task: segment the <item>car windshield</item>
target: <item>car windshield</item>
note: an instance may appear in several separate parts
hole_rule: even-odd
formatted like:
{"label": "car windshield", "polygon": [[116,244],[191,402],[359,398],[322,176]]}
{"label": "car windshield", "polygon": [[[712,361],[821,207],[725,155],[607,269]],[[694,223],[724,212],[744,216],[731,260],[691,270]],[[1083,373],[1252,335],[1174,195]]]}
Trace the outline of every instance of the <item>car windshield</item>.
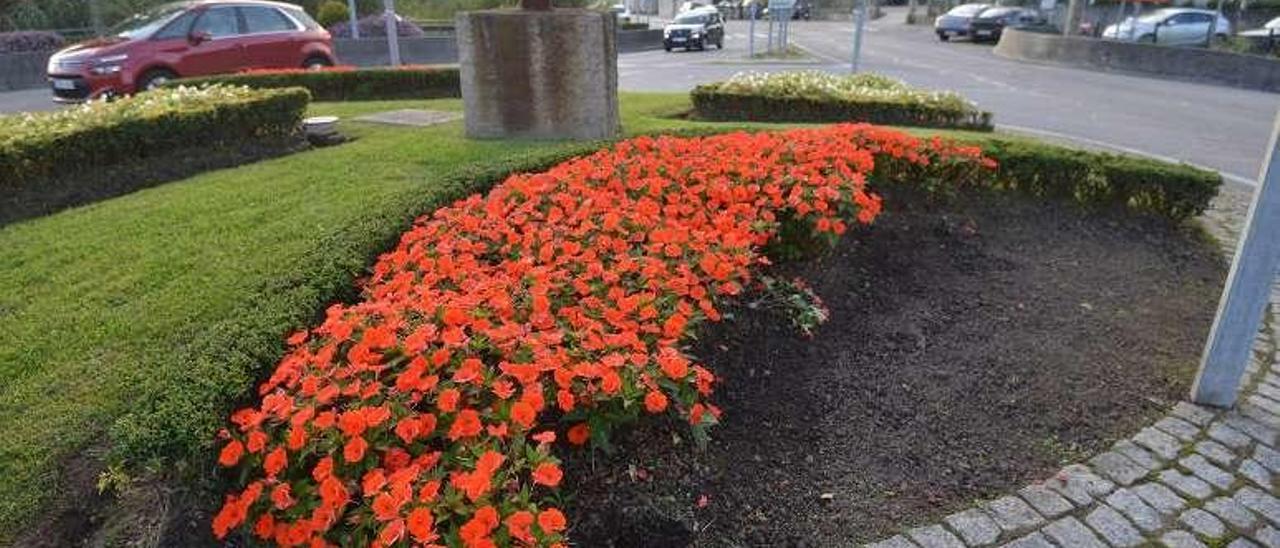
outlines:
{"label": "car windshield", "polygon": [[705,14],[687,14],[678,16],[673,23],[680,24],[704,24],[708,22],[708,16]]}
{"label": "car windshield", "polygon": [[949,11],[947,15],[962,16],[975,16],[985,10],[988,6],[984,4],[965,4],[956,7]]}
{"label": "car windshield", "polygon": [[108,34],[125,38],[134,39],[147,38],[187,9],[187,4],[166,4],[132,16],[111,28]]}
{"label": "car windshield", "polygon": [[1267,22],[1264,26],[1264,28],[1271,29],[1280,28],[1280,16]]}
{"label": "car windshield", "polygon": [[992,18],[1005,16],[1017,11],[1017,8],[992,8],[981,12],[980,16],[984,18]]}

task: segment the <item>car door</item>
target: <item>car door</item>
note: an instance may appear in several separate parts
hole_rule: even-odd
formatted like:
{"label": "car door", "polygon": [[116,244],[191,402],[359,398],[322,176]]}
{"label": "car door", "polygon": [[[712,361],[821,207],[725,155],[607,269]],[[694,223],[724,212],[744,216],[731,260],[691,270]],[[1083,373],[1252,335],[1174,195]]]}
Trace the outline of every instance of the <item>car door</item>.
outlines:
{"label": "car door", "polygon": [[294,21],[276,8],[268,6],[240,6],[238,9],[244,23],[244,33],[238,40],[244,45],[245,61],[245,68],[296,68],[301,66],[302,60],[301,56],[300,29]]}
{"label": "car door", "polygon": [[232,72],[239,70],[243,63],[244,57],[243,47],[237,40],[240,34],[240,21],[234,6],[214,6],[205,9],[196,20],[192,27],[190,45],[178,64],[177,71],[184,76],[193,76]]}

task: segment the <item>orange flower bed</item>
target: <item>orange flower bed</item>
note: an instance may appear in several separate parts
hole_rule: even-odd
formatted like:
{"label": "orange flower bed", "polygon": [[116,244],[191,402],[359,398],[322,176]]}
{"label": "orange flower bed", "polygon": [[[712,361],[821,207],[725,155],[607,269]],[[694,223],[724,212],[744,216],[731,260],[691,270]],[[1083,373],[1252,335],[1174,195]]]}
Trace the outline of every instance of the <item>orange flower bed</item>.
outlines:
{"label": "orange flower bed", "polygon": [[768,262],[759,250],[777,234],[782,218],[808,226],[811,234],[834,238],[852,223],[871,223],[880,211],[881,199],[868,189],[867,177],[879,159],[924,166],[990,166],[977,150],[864,125],[844,125],[773,133],[741,133],[702,138],[640,137],[537,174],[514,175],[484,196],[474,195],[419,220],[394,249],[378,259],[359,304],[331,306],[321,326],[290,336],[291,350],[260,388],[261,404],[234,412],[218,457],[221,466],[237,468],[243,488],[229,494],[212,527],[220,539],[239,527],[261,540],[284,546],[376,545],[561,545],[567,518],[549,501],[563,475],[550,446],[562,437],[574,446],[602,440],[612,426],[644,414],[677,413],[698,432],[717,422],[721,412],[708,401],[716,377],[680,351],[680,343],[700,322],[719,320],[722,299],[738,294],[751,279],[752,267]]}

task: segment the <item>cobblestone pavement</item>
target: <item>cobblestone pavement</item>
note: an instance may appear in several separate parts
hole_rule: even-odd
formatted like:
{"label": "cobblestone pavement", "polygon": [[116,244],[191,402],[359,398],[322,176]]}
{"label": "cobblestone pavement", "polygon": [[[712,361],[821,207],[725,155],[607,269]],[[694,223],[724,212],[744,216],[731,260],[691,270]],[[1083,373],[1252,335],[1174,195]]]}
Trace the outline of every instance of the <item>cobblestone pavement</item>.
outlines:
{"label": "cobblestone pavement", "polygon": [[[1048,547],[1104,547],[1157,546],[1180,547],[1280,548],[1280,500],[1275,482],[1280,463],[1280,358],[1276,350],[1280,335],[1280,287],[1272,290],[1266,324],[1259,334],[1235,410],[1218,410],[1181,401],[1163,418],[1086,462],[1067,466],[1052,477],[1005,496],[948,516],[938,523],[909,529],[903,533],[869,545],[874,548],[961,548],[973,546]],[[1232,256],[1253,189],[1229,183],[1200,222],[1222,247],[1225,256]]]}

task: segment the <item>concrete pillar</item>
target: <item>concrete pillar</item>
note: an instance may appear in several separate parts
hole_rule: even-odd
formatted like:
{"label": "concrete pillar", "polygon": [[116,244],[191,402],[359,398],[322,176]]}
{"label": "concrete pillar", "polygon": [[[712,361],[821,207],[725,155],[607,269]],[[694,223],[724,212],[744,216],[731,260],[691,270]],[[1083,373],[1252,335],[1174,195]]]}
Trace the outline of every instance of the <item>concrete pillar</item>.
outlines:
{"label": "concrete pillar", "polygon": [[1072,36],[1078,34],[1080,25],[1082,21],[1082,15],[1089,0],[1069,0],[1066,12],[1063,18],[1062,32],[1064,36]]}
{"label": "concrete pillar", "polygon": [[619,131],[617,87],[616,18],[612,13],[574,9],[556,9],[545,11],[519,10],[493,10],[461,13],[456,16],[456,23],[466,135],[473,138],[601,139],[616,137]]}

